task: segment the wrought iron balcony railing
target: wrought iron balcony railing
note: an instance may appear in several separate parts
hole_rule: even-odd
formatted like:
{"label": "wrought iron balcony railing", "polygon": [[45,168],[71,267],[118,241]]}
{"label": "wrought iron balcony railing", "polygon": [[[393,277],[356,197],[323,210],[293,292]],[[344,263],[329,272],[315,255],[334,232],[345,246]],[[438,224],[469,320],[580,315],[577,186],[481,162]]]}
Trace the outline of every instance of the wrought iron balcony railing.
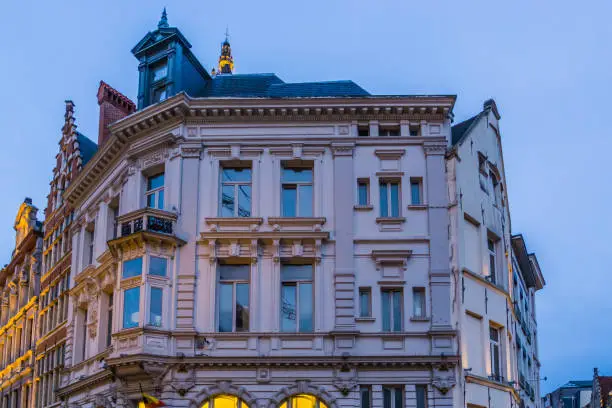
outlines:
{"label": "wrought iron balcony railing", "polygon": [[142,231],[146,231],[170,235],[174,234],[177,216],[175,213],[149,208],[145,208],[118,217],[117,222],[119,231],[117,236],[124,237]]}

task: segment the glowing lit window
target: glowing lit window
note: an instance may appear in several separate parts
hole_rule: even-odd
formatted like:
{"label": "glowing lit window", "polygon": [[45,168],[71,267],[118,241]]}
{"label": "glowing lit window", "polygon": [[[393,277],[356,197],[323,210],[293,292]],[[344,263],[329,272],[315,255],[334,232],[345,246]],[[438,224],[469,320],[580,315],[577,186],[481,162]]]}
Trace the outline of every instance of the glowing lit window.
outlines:
{"label": "glowing lit window", "polygon": [[239,398],[235,396],[229,395],[218,395],[211,398],[204,402],[201,408],[249,408],[245,402]]}
{"label": "glowing lit window", "polygon": [[300,394],[289,398],[283,402],[280,406],[280,408],[329,408],[326,404],[315,396],[304,394]]}

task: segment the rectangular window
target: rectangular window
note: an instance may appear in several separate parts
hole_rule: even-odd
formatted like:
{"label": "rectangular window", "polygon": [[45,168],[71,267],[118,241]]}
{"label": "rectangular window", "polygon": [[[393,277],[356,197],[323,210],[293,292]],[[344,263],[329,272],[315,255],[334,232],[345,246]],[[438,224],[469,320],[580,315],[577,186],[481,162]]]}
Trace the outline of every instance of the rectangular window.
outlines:
{"label": "rectangular window", "polygon": [[358,205],[361,206],[366,206],[370,204],[369,191],[369,180],[367,179],[358,179]]}
{"label": "rectangular window", "polygon": [[155,82],[160,80],[166,78],[168,71],[168,67],[167,63],[164,61],[162,62],[157,64],[153,66],[151,70],[152,72],[152,82]]}
{"label": "rectangular window", "polygon": [[370,129],[369,124],[365,124],[361,125],[358,125],[358,136],[362,137],[369,136],[370,134]]}
{"label": "rectangular window", "polygon": [[426,313],[425,298],[425,288],[413,288],[413,317],[425,317]]}
{"label": "rectangular window", "polygon": [[167,271],[167,259],[159,257],[151,256],[149,259],[149,275],[153,275],[157,276],[166,277]]}
{"label": "rectangular window", "polygon": [[416,394],[416,408],[427,408],[427,385],[417,385],[415,386]]}
{"label": "rectangular window", "polygon": [[500,355],[500,330],[494,327],[490,327],[490,344],[491,366],[491,374],[494,380],[501,381]]}
{"label": "rectangular window", "polygon": [[136,287],[125,290],[124,294],[123,327],[124,329],[127,328],[137,327],[139,325],[140,287]]}
{"label": "rectangular window", "polygon": [[490,238],[488,238],[487,241],[489,256],[489,273],[490,281],[493,283],[497,282],[496,281],[496,243]]}
{"label": "rectangular window", "polygon": [[122,279],[125,279],[141,275],[142,271],[142,258],[140,257],[123,262],[123,270]]}
{"label": "rectangular window", "polygon": [[422,203],[422,183],[421,179],[417,178],[411,178],[410,182],[411,190],[411,204],[414,205],[421,205]]}
{"label": "rectangular window", "polygon": [[114,293],[109,293],[108,296],[107,322],[106,344],[107,348],[111,345],[112,333],[112,325],[113,311]]}
{"label": "rectangular window", "polygon": [[245,167],[223,167],[221,170],[221,185],[219,211],[219,216],[224,217],[251,217],[251,168]]}
{"label": "rectangular window", "polygon": [[221,264],[219,267],[219,284],[218,307],[218,328],[219,332],[241,332],[249,330],[249,322],[250,318],[249,305],[249,295],[250,265],[239,265]]}
{"label": "rectangular window", "polygon": [[[89,265],[93,264],[94,260],[94,245],[95,241],[94,234],[94,225],[92,224],[87,231],[87,265]],[[54,253],[56,256],[58,253],[56,249],[55,248]]]}
{"label": "rectangular window", "polygon": [[400,127],[398,126],[381,126],[379,129],[379,136],[391,136],[395,137],[400,136]]}
{"label": "rectangular window", "polygon": [[281,266],[281,331],[286,332],[313,332],[313,265],[294,265],[286,264]]}
{"label": "rectangular window", "polygon": [[150,297],[149,318],[149,325],[157,327],[161,327],[162,323],[162,311],[163,295],[163,291],[161,288],[151,287]]}
{"label": "rectangular window", "polygon": [[382,309],[383,331],[388,332],[398,332],[402,330],[402,306],[403,302],[401,289],[384,289],[381,294],[382,296]]}
{"label": "rectangular window", "polygon": [[313,216],[313,171],[312,167],[294,167],[284,166],[282,170],[282,213],[284,217],[309,217]]}
{"label": "rectangular window", "polygon": [[153,103],[157,103],[162,101],[166,99],[167,97],[167,87],[163,86],[165,87],[160,87],[153,90]]}
{"label": "rectangular window", "polygon": [[145,195],[146,197],[147,207],[152,208],[160,209],[164,209],[164,173],[162,172],[147,178],[147,187]]}
{"label": "rectangular window", "polygon": [[368,288],[359,288],[359,293],[360,317],[372,317],[371,310],[371,288],[367,287]]}
{"label": "rectangular window", "polygon": [[372,406],[372,396],[371,387],[369,386],[360,386],[360,392],[361,408],[371,408]]}
{"label": "rectangular window", "polygon": [[380,180],[380,211],[381,217],[400,217],[400,186],[398,181],[388,181]]}
{"label": "rectangular window", "polygon": [[404,399],[403,394],[403,387],[399,386],[383,386],[383,408],[403,408],[403,403]]}
{"label": "rectangular window", "polygon": [[410,136],[420,136],[420,126],[418,125],[411,125],[410,124],[409,129]]}
{"label": "rectangular window", "polygon": [[87,332],[88,314],[88,310],[83,308],[82,313],[83,323],[81,335],[82,336],[79,340],[80,344],[80,361],[84,361],[86,358]]}

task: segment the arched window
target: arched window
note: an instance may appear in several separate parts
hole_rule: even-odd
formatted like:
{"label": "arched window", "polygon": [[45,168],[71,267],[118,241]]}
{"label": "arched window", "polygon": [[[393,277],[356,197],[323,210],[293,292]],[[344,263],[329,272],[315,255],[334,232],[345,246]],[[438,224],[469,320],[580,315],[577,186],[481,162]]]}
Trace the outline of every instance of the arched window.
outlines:
{"label": "arched window", "polygon": [[249,408],[247,404],[242,400],[236,396],[228,395],[217,395],[212,397],[205,401],[201,408]]}
{"label": "arched window", "polygon": [[299,394],[289,398],[282,402],[279,408],[328,408],[328,406],[322,401],[316,397],[311,395],[305,394]]}

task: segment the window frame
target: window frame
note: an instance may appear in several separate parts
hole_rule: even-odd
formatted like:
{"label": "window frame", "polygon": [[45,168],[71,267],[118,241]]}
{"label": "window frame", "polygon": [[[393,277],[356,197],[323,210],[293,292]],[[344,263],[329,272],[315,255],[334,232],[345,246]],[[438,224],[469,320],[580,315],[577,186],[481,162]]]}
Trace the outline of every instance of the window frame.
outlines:
{"label": "window frame", "polygon": [[[381,304],[382,332],[390,333],[404,332],[404,301],[403,288],[397,287],[381,287]],[[388,315],[389,328],[385,328],[385,294],[389,294],[389,317]],[[394,308],[394,297],[399,295],[399,309],[396,314]],[[400,325],[399,329],[395,329],[395,323],[399,320]],[[399,316],[395,315],[399,314]]]}
{"label": "window frame", "polygon": [[[372,311],[372,287],[360,287],[358,291],[359,307],[359,318],[373,318]],[[364,314],[363,306],[362,301],[362,295],[367,295],[367,309]]]}
{"label": "window frame", "polygon": [[[427,408],[428,406],[428,388],[427,384],[416,384],[415,387],[415,392],[416,408]],[[422,401],[419,400],[419,396],[420,392],[422,396]]]}
{"label": "window frame", "polygon": [[[372,404],[373,400],[372,395],[372,386],[370,385],[360,385],[359,387],[360,399],[360,408],[372,408]],[[367,405],[364,405],[364,400],[367,400]],[[364,399],[364,393],[368,395]]]}
{"label": "window frame", "polygon": [[[315,194],[314,187],[315,171],[313,162],[308,162],[295,164],[290,162],[285,162],[281,164],[281,213],[283,217],[289,217],[296,218],[300,217],[305,218],[310,217],[314,217],[315,209]],[[285,170],[292,170],[297,172],[298,168],[300,171],[307,170],[311,170],[311,179],[309,182],[305,181],[284,181],[284,174]],[[310,214],[304,215],[301,210],[300,201],[300,187],[310,187],[311,191],[310,201],[311,201],[310,207],[312,210]],[[295,205],[295,215],[286,215],[286,204],[284,198],[284,192],[289,187],[294,187],[296,192]]]}
{"label": "window frame", "polygon": [[[251,164],[238,164],[226,163],[228,164],[221,163],[219,175],[219,188],[218,217],[245,218],[252,217],[253,197],[253,170]],[[223,215],[223,188],[226,186],[233,186],[233,203],[234,207],[232,216]],[[242,171],[249,169],[250,173],[248,182],[244,181],[224,181],[224,169],[231,169],[235,170],[239,169]],[[240,203],[239,199],[240,195],[240,188],[247,185],[250,189],[249,198],[249,215],[240,215]]]}
{"label": "window frame", "polygon": [[379,136],[382,137],[397,137],[401,136],[401,128],[399,124],[395,125],[396,124],[389,124],[385,125],[379,125]]}
{"label": "window frame", "polygon": [[[163,323],[164,295],[164,290],[162,287],[155,285],[150,285],[148,290],[149,294],[148,298],[147,319],[147,325],[153,327],[159,328],[163,327]],[[153,303],[153,291],[159,291],[160,296],[159,303],[159,324],[152,321]]]}
{"label": "window frame", "polygon": [[[122,329],[129,329],[137,327],[140,327],[141,317],[140,303],[141,293],[141,286],[132,286],[123,290],[122,299]],[[126,326],[126,297],[129,291],[133,291],[138,294],[137,299],[137,304],[136,302],[137,307],[132,313],[138,312],[138,321],[132,325]]]}
{"label": "window frame", "polygon": [[[379,195],[380,217],[383,218],[402,218],[402,213],[401,209],[402,205],[402,196],[401,179],[395,178],[379,178]],[[397,215],[393,215],[394,207],[392,197],[393,197],[392,188],[393,185],[397,185],[397,203],[396,205]],[[386,214],[383,213],[383,185],[385,186],[384,193],[386,196]]]}
{"label": "window frame", "polygon": [[[315,264],[291,264],[282,264],[280,274],[281,293],[280,300],[280,333],[313,333],[315,330],[315,318],[316,314],[315,307]],[[295,330],[289,330],[283,329],[283,287],[295,286],[295,300],[296,310],[294,311],[295,317]],[[301,303],[300,290],[300,285],[311,284],[311,301],[311,321],[312,326],[311,330],[303,330],[301,326],[301,314],[300,307]],[[312,268],[311,279],[283,279],[282,268],[291,265],[308,266]]]}
{"label": "window frame", "polygon": [[[217,332],[222,333],[241,333],[250,331],[251,323],[251,281],[252,276],[251,266],[248,264],[217,264],[217,275],[216,279],[217,283],[216,316],[216,322]],[[232,329],[229,331],[221,331],[221,289],[222,285],[232,285]],[[238,330],[237,323],[237,287],[244,284],[248,285],[248,318],[246,322],[247,327],[240,330]],[[226,265],[233,266],[244,266],[247,270],[247,279],[221,279],[221,268]]]}
{"label": "window frame", "polygon": [[[366,207],[371,205],[370,182],[369,178],[357,178],[357,206]],[[365,202],[361,202],[361,187],[365,188]]]}
{"label": "window frame", "polygon": [[[405,393],[404,386],[400,385],[382,385],[382,395],[383,399],[382,404],[382,408],[404,408],[405,404]],[[389,404],[390,405],[386,406],[385,401],[386,390],[390,391],[390,399]],[[399,407],[396,406],[397,396],[398,391],[400,395],[401,406]]]}
{"label": "window frame", "polygon": [[[411,205],[416,206],[424,204],[423,189],[423,179],[419,177],[410,177],[410,193]],[[415,202],[415,186],[416,188],[416,192],[418,196]]]}
{"label": "window frame", "polygon": [[[427,316],[426,305],[426,291],[425,287],[413,287],[412,291],[413,299],[413,310],[412,310],[414,318],[424,318]],[[421,308],[421,313],[417,315],[417,306]],[[420,301],[417,305],[417,293],[420,297]]]}
{"label": "window frame", "polygon": [[[145,194],[145,207],[155,209],[164,210],[166,202],[165,197],[165,170],[163,170],[150,175],[146,175]],[[161,175],[163,178],[163,182],[161,186],[149,189],[150,180]],[[154,196],[154,207],[149,206],[149,196]],[[162,205],[159,204],[160,198],[161,196]]]}
{"label": "window frame", "polygon": [[487,239],[487,247],[489,258],[489,279],[491,283],[495,284],[497,280],[497,242],[494,238],[489,236]]}
{"label": "window frame", "polygon": [[[502,374],[502,370],[501,366],[502,362],[501,349],[501,341],[502,337],[501,328],[497,327],[493,325],[489,325],[489,341],[490,363],[490,370],[492,378],[497,381],[501,381]],[[496,336],[496,339],[493,338],[493,332]],[[493,358],[497,356],[497,359]]]}

